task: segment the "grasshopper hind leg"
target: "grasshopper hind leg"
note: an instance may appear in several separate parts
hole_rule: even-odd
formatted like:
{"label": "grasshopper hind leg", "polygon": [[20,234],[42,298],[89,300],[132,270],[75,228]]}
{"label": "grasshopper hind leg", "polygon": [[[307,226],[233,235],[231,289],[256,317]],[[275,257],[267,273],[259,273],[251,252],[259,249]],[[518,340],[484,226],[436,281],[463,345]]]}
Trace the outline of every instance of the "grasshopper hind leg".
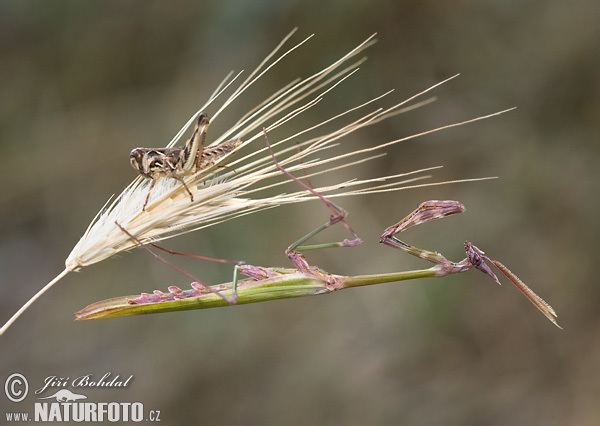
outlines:
{"label": "grasshopper hind leg", "polygon": [[202,112],[198,117],[196,124],[191,137],[186,143],[183,150],[185,158],[183,166],[183,170],[188,172],[192,171],[197,166],[198,160],[201,156],[205,146],[207,132],[210,122],[208,115]]}

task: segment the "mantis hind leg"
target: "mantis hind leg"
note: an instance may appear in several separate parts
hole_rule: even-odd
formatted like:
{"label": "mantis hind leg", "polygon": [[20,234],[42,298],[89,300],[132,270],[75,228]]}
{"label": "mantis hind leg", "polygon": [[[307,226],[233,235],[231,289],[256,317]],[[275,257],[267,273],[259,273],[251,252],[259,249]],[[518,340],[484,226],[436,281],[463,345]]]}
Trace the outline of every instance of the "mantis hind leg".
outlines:
{"label": "mantis hind leg", "polygon": [[[267,146],[271,154],[274,164],[278,170],[319,199],[331,212],[329,220],[293,243],[287,248],[285,253],[292,263],[300,270],[306,270],[311,269],[301,252],[336,247],[351,247],[359,245],[362,241],[346,221],[347,212],[322,195],[311,186],[289,172],[279,163],[269,142],[266,130],[263,129]],[[341,223],[347,231],[351,234],[352,238],[337,242],[311,245],[301,245],[305,242],[319,233],[337,223]]]}
{"label": "mantis hind leg", "polygon": [[[189,272],[175,264],[164,258],[150,248],[117,222],[114,224],[129,237],[136,245],[141,247],[156,259],[161,262],[189,278],[207,293],[212,293],[219,297],[229,304],[235,303],[235,299],[227,296],[216,290]],[[164,251],[171,252],[171,250],[153,245],[153,246],[161,249]],[[181,253],[177,252],[175,253],[179,254]]]}
{"label": "mantis hind leg", "polygon": [[232,283],[233,293],[230,302],[234,304],[237,299],[237,292],[239,279],[238,275],[240,266],[245,264],[244,261],[224,259],[225,258],[219,258],[191,253],[177,251],[172,249],[166,248],[154,243],[150,243],[151,246],[162,251],[172,255],[186,257],[199,260],[212,262],[224,264],[234,264],[233,276]]}

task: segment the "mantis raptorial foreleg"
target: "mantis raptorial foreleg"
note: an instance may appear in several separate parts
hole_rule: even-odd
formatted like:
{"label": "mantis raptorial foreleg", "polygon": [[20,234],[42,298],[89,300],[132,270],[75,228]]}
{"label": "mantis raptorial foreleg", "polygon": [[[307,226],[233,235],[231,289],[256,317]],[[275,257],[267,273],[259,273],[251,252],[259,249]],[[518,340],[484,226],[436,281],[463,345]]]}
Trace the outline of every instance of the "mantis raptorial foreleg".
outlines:
{"label": "mantis raptorial foreleg", "polygon": [[380,242],[391,247],[402,250],[409,254],[434,263],[446,269],[452,269],[452,272],[458,272],[469,269],[471,265],[462,264],[463,261],[456,263],[450,261],[440,253],[419,248],[408,244],[400,240],[397,235],[410,227],[422,224],[431,220],[442,218],[447,216],[464,212],[465,208],[463,204],[457,201],[449,200],[430,200],[422,203],[412,212],[395,224],[387,228],[380,237]]}

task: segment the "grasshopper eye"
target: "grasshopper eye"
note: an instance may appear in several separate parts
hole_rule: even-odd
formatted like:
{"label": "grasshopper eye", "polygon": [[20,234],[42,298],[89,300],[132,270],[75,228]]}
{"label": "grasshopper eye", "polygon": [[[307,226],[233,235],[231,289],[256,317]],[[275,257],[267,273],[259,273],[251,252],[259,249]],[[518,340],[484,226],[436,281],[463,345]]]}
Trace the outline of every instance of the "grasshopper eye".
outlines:
{"label": "grasshopper eye", "polygon": [[132,167],[136,170],[140,170],[141,161],[143,157],[142,151],[141,153],[139,149],[140,148],[134,148],[130,153],[130,163]]}
{"label": "grasshopper eye", "polygon": [[137,159],[133,156],[131,156],[130,159],[130,163],[131,165],[134,169],[139,171],[138,163]]}

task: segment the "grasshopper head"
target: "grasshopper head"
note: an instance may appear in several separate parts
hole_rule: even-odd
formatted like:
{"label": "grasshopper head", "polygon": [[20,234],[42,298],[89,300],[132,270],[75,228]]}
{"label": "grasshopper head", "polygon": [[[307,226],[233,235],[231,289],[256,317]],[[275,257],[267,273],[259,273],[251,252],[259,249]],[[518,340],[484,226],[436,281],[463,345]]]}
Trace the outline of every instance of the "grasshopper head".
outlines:
{"label": "grasshopper head", "polygon": [[144,157],[144,149],[142,148],[134,148],[130,153],[130,163],[133,168],[138,172],[142,172],[143,170],[142,162]]}

